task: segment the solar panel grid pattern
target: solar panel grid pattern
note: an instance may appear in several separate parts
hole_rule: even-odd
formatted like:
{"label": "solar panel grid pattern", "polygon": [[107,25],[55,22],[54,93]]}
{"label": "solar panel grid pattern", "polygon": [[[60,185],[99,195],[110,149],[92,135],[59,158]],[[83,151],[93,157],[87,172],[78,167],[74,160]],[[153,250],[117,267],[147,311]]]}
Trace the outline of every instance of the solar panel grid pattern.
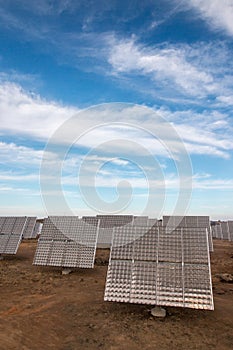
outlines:
{"label": "solar panel grid pattern", "polygon": [[21,241],[23,229],[25,225],[26,219],[26,217],[1,217],[0,220],[0,254],[16,254],[20,243]]}
{"label": "solar panel grid pattern", "polygon": [[163,226],[174,227],[188,227],[193,228],[198,227],[207,228],[208,230],[208,237],[209,251],[213,253],[213,244],[212,235],[210,227],[210,223],[209,216],[163,216]]}
{"label": "solar panel grid pattern", "polygon": [[34,259],[34,265],[45,265],[56,266],[71,267],[92,268],[94,265],[94,261],[96,249],[98,227],[87,223],[77,217],[53,217],[55,216],[45,219]]}
{"label": "solar panel grid pattern", "polygon": [[32,238],[34,229],[36,222],[36,217],[27,217],[23,232],[23,238],[28,238],[28,239]]}
{"label": "solar panel grid pattern", "polygon": [[213,309],[213,303],[207,233],[206,228],[176,228],[172,232],[164,227],[143,227],[129,227],[115,228],[105,291],[105,301],[112,301],[186,307],[205,309]]}

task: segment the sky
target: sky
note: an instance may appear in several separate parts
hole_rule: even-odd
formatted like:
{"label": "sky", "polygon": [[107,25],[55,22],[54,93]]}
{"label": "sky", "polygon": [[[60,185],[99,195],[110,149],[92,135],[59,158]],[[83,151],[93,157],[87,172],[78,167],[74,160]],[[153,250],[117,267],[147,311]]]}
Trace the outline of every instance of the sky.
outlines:
{"label": "sky", "polygon": [[40,217],[54,215],[134,214],[160,218],[163,214],[210,215],[211,219],[233,219],[233,114],[233,0],[165,0],[125,1],[101,0],[97,1],[45,0],[38,1],[14,0],[0,1],[0,215],[35,215]]}

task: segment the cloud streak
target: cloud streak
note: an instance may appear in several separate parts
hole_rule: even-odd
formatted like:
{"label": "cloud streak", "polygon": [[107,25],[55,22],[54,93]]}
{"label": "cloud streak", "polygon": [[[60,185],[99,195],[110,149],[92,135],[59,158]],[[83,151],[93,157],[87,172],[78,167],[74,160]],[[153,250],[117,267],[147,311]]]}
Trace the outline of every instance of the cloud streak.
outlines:
{"label": "cloud streak", "polygon": [[212,29],[217,30],[222,30],[228,34],[229,36],[233,36],[233,4],[232,0],[210,0],[212,1],[206,0],[185,0],[186,3],[188,3],[188,6],[192,6],[200,15],[207,23]]}

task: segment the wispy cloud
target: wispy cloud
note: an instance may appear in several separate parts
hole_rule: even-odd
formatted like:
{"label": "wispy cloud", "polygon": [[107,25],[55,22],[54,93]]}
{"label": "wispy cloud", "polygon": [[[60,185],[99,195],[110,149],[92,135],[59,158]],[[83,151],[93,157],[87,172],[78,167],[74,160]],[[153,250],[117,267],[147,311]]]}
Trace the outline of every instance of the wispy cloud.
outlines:
{"label": "wispy cloud", "polygon": [[222,30],[232,37],[233,33],[233,4],[232,0],[220,0],[222,1],[216,0],[184,0],[188,5],[192,7],[199,12],[200,16],[206,21],[209,26],[215,30]]}
{"label": "wispy cloud", "polygon": [[[74,136],[81,136],[76,144],[88,148],[98,147],[102,152],[101,156],[114,157],[128,157],[135,149],[135,141],[140,149],[141,155],[146,154],[143,149],[151,151],[151,154],[170,157],[168,152],[161,142],[166,141],[168,148],[179,154],[179,144],[176,137],[168,131],[168,127],[177,131],[187,148],[190,154],[204,154],[228,158],[230,152],[233,148],[232,135],[232,128],[227,114],[216,111],[199,113],[195,113],[191,110],[172,112],[168,109],[161,109],[148,110],[136,105],[127,105],[118,108],[118,104],[110,104],[96,110],[89,110],[79,113],[77,108],[59,105],[53,101],[44,100],[38,95],[29,94],[18,85],[10,82],[0,85],[0,117],[1,125],[0,134],[5,135],[26,135],[32,139],[47,141],[50,136],[72,116],[76,115],[73,123],[68,130],[61,128],[60,137],[57,142],[65,144],[69,144]],[[29,147],[19,146],[14,143],[2,142],[0,145],[1,159],[15,162],[20,160],[30,164],[39,163],[43,155],[42,150],[34,150]],[[121,113],[123,122],[119,124],[119,108]],[[160,119],[155,118],[156,114]]]}
{"label": "wispy cloud", "polygon": [[52,133],[66,120],[75,113],[78,112],[76,108],[62,106],[56,102],[43,100],[39,95],[31,94],[22,89],[20,85],[10,82],[5,82],[0,85],[0,118],[1,132],[33,136],[44,140]]}
{"label": "wispy cloud", "polygon": [[186,93],[196,96],[202,96],[212,91],[215,87],[212,75],[200,69],[186,59],[186,53],[184,49],[172,47],[149,49],[138,45],[132,40],[123,40],[112,47],[110,54],[109,61],[116,73],[136,73],[149,76],[152,81],[160,81],[161,85],[168,84],[171,80],[175,86],[179,86]]}

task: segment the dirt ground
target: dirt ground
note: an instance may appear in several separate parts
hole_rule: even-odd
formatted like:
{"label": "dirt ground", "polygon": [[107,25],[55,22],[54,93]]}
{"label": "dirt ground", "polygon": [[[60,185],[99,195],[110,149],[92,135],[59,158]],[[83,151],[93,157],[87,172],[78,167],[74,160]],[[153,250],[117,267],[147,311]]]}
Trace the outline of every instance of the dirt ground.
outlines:
{"label": "dirt ground", "polygon": [[45,350],[54,349],[65,350],[86,349],[121,350],[145,350],[149,349],[170,350],[192,350],[216,349],[220,350],[233,349],[233,283],[222,283],[217,275],[221,273],[233,273],[233,243],[225,241],[214,240],[214,251],[211,256],[215,310],[210,311],[176,308],[167,308],[167,317],[163,319],[155,319],[150,314],[150,306],[104,302],[103,299],[109,250],[97,250],[95,269],[91,270],[85,270],[79,269],[68,275],[61,275],[61,269],[57,268],[31,266],[36,247],[36,241],[22,242],[16,256],[6,258],[0,262],[0,350],[18,349],[23,350]]}

